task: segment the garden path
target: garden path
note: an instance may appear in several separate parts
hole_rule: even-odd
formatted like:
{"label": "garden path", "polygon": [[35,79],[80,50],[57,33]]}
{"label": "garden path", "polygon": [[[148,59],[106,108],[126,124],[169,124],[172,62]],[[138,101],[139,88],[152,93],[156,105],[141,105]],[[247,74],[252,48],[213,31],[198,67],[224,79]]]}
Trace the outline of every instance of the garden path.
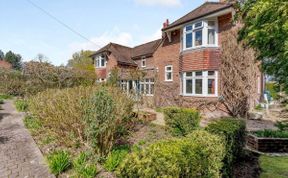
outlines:
{"label": "garden path", "polygon": [[44,178],[55,177],[50,174],[47,166],[44,162],[42,154],[38,148],[32,137],[29,132],[25,128],[23,122],[24,114],[16,111],[13,105],[13,101],[7,101],[1,106],[2,110],[0,108],[0,178],[28,178],[32,177],[39,178]]}

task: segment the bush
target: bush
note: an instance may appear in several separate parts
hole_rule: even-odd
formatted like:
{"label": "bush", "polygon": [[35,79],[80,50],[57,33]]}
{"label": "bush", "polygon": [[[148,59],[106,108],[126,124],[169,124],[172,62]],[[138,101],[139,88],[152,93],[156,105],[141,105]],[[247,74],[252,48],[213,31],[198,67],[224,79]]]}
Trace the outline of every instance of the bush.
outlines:
{"label": "bush", "polygon": [[[38,94],[30,98],[29,103],[29,111],[37,118],[38,118],[41,124],[44,128],[52,131],[58,135],[61,142],[68,146],[74,143],[77,143],[82,140],[85,140],[84,130],[84,126],[83,113],[81,105],[81,100],[89,97],[98,88],[94,87],[84,87],[80,86],[80,87],[71,88],[59,90],[60,89],[51,89],[44,92]],[[69,135],[74,135],[74,138],[69,137]]]}
{"label": "bush", "polygon": [[84,117],[86,125],[86,131],[88,139],[91,145],[95,150],[101,157],[108,155],[112,148],[114,144],[115,136],[117,133],[117,128],[123,125],[124,121],[131,116],[133,104],[124,94],[117,89],[109,88],[102,88],[97,91],[88,99],[83,101],[82,109],[84,110]]}
{"label": "bush", "polygon": [[127,156],[125,160],[121,164],[117,170],[118,177],[200,177],[207,178],[214,177],[216,178],[221,176],[220,172],[222,165],[222,160],[224,156],[224,149],[223,140],[219,137],[211,134],[205,131],[195,131],[186,138],[166,140],[155,143],[147,147],[143,150],[135,152]]}
{"label": "bush", "polygon": [[272,138],[288,138],[288,131],[274,130],[270,130],[264,129],[266,130],[258,131],[254,132],[254,133],[257,137]]}
{"label": "bush", "polygon": [[[24,95],[25,91],[24,86],[26,85],[25,83],[25,79],[21,72],[20,71],[8,70],[0,68],[0,93],[2,93],[6,95]],[[5,99],[4,97],[3,99]],[[8,99],[7,97],[6,99]]]}
{"label": "bush", "polygon": [[22,99],[19,99],[15,101],[15,105],[17,110],[20,112],[26,112],[28,109],[28,104],[26,100]]}
{"label": "bush", "polygon": [[165,117],[165,121],[169,128],[169,129],[173,135],[178,136],[184,136],[190,133],[194,130],[198,128],[201,119],[200,114],[197,110],[192,109],[188,109],[173,107],[168,107],[170,108],[165,108],[163,109]]}
{"label": "bush", "polygon": [[122,147],[112,150],[112,151],[108,156],[105,162],[104,167],[107,170],[111,172],[115,170],[118,166],[124,159],[128,154],[129,152],[129,147],[125,146],[123,147]]}
{"label": "bush", "polygon": [[4,104],[4,100],[0,98],[0,104]]}
{"label": "bush", "polygon": [[284,121],[277,121],[275,125],[280,131],[288,131],[288,120]]}
{"label": "bush", "polygon": [[90,178],[94,178],[97,174],[98,173],[96,165],[89,162],[88,156],[83,151],[73,162],[73,167],[76,173],[76,177]]}
{"label": "bush", "polygon": [[49,167],[52,173],[56,175],[58,175],[66,170],[71,166],[70,155],[65,151],[57,151],[47,156],[48,162]]}
{"label": "bush", "polygon": [[206,129],[208,131],[211,133],[218,135],[224,138],[225,140],[225,145],[226,149],[225,158],[223,161],[224,163],[224,167],[222,171],[223,173],[223,177],[231,177],[233,169],[232,170],[233,165],[237,159],[239,157],[242,155],[244,146],[245,144],[245,128],[246,130],[245,122],[242,120],[237,119],[233,118],[223,118],[223,119],[210,123]]}
{"label": "bush", "polygon": [[4,94],[0,94],[0,99],[5,100],[13,98],[12,97],[12,96]]}

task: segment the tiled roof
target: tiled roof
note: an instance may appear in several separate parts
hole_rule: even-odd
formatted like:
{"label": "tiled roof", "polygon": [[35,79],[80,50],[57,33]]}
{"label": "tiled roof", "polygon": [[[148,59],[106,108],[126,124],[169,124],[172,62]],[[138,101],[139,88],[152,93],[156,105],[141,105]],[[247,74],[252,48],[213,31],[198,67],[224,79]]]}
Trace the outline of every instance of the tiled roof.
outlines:
{"label": "tiled roof", "polygon": [[142,56],[149,56],[153,55],[153,54],[160,43],[161,41],[161,39],[153,41],[134,47],[136,48],[132,48],[124,46],[114,43],[110,43],[102,48],[100,49],[91,56],[93,56],[106,52],[112,53],[115,57],[119,63],[131,65],[137,65],[133,59],[135,59]]}
{"label": "tiled roof", "polygon": [[223,10],[232,6],[233,6],[233,3],[229,3],[213,2],[206,2],[200,6],[187,14],[169,25],[165,28],[163,28],[163,31],[189,22],[213,13]]}
{"label": "tiled roof", "polygon": [[147,56],[152,56],[155,51],[161,42],[161,39],[160,39],[153,41],[137,46],[132,49],[132,57],[133,59],[143,56],[149,57]]}

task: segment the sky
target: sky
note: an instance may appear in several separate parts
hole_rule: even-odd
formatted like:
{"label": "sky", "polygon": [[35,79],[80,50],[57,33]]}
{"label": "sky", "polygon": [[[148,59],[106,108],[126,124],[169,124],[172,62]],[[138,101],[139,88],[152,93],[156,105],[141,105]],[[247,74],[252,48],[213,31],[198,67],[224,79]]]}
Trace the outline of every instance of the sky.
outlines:
{"label": "sky", "polygon": [[[34,60],[38,54],[43,54],[47,57],[49,61],[56,65],[66,64],[71,57],[73,53],[82,50],[96,50],[110,42],[118,43],[132,47],[161,37],[161,30],[164,20],[169,19],[170,23],[183,16],[206,1],[207,0],[100,0],[4,0],[0,0],[0,17],[1,21],[0,30],[0,50],[6,52],[10,50],[14,52],[22,55],[24,61]],[[41,8],[42,10],[32,5],[31,1],[37,6]],[[49,13],[52,17],[45,13]]]}

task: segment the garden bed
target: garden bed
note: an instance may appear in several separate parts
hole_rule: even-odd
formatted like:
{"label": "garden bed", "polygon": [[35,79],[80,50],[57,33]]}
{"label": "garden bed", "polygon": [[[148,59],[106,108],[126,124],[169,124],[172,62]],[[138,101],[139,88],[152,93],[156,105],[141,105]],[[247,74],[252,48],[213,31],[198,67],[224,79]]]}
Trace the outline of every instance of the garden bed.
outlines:
{"label": "garden bed", "polygon": [[288,138],[269,138],[257,137],[256,135],[252,134],[248,134],[246,141],[248,147],[253,149],[254,150],[265,153],[284,153],[288,152]]}

